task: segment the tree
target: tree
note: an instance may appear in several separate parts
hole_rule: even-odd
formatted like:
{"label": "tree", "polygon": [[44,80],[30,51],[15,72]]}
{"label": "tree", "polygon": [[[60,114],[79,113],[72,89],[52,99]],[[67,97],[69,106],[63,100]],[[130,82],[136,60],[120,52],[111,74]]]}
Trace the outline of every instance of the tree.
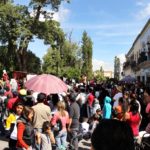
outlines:
{"label": "tree", "polygon": [[74,42],[72,42],[68,40],[66,40],[63,45],[62,44],[61,50],[49,48],[46,54],[44,55],[43,60],[43,71],[47,73],[56,74],[60,76],[65,76],[69,78],[75,78],[79,79],[79,78],[81,74],[81,61],[80,50],[81,50],[78,45]]}
{"label": "tree", "polygon": [[98,81],[103,81],[107,79],[104,77],[104,71],[102,66],[101,65],[100,70],[96,70],[95,73],[95,79]]}
{"label": "tree", "polygon": [[[51,46],[60,47],[62,44],[64,40],[64,34],[58,22],[54,21],[49,18],[50,17],[46,9],[46,7],[51,6],[51,10],[58,11],[59,5],[61,4],[61,0],[32,0],[30,4],[31,7],[32,5],[33,10],[31,10],[26,6],[16,6],[9,2],[5,3],[0,3],[0,41],[3,45],[7,46],[9,55],[9,59],[8,61],[12,60],[17,60],[17,62],[19,66],[19,70],[27,71],[26,60],[27,53],[29,42],[31,42],[35,36],[40,39],[43,39],[45,44],[50,44]],[[45,21],[43,22],[40,21],[40,17],[41,13],[45,17]],[[31,16],[31,12],[35,13],[33,14],[35,15]],[[18,58],[14,59],[14,56]]]}
{"label": "tree", "polygon": [[28,72],[32,73],[36,73],[37,74],[41,73],[42,69],[41,71],[41,62],[40,58],[35,55],[32,51],[29,50],[28,49],[26,58],[27,64],[26,63]]}
{"label": "tree", "polygon": [[115,77],[118,81],[120,79],[120,75],[121,67],[120,59],[116,56],[115,55],[114,64],[114,79]]}
{"label": "tree", "polygon": [[89,37],[88,36],[86,31],[84,31],[82,37],[82,58],[83,62],[82,69],[82,74],[83,74],[87,75],[88,79],[91,79],[92,77],[92,51],[93,51],[91,38]]}

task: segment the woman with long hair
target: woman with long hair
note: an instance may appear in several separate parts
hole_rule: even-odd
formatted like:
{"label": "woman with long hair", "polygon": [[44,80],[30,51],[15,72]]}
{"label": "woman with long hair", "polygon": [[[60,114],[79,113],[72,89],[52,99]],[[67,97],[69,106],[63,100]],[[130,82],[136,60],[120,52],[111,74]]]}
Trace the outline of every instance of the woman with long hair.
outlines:
{"label": "woman with long hair", "polygon": [[137,102],[133,101],[131,101],[130,106],[129,105],[130,109],[129,112],[126,113],[125,118],[127,122],[130,126],[132,129],[134,137],[137,137],[139,134],[139,128],[141,120],[141,117],[138,110],[139,108],[139,106]]}
{"label": "woman with long hair", "polygon": [[34,114],[34,110],[30,107],[25,106],[22,113],[21,117],[19,118],[17,122],[18,122],[17,125],[17,150],[32,150],[32,149],[34,142],[34,130],[32,124],[32,119]]}
{"label": "woman with long hair", "polygon": [[69,123],[69,115],[67,111],[65,109],[65,103],[63,101],[59,101],[57,104],[57,111],[55,113],[53,118],[52,119],[52,123],[51,121],[52,126],[54,126],[58,123],[56,122],[60,122],[61,126],[61,129],[58,129],[58,131],[56,135],[54,131],[54,133],[56,141],[56,143],[58,147],[58,149],[66,149],[66,143],[67,133],[67,129],[66,127]]}

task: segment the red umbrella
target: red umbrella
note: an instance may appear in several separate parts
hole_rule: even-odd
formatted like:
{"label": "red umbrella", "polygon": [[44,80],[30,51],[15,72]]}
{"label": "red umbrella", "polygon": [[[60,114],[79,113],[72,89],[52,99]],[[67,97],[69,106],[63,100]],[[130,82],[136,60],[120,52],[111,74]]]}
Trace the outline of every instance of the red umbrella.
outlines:
{"label": "red umbrella", "polygon": [[41,74],[43,75],[38,75],[32,78],[25,83],[25,87],[30,90],[32,90],[36,92],[42,92],[46,94],[54,94],[59,93],[66,92],[68,88],[66,84],[59,78],[55,76],[48,74]]}

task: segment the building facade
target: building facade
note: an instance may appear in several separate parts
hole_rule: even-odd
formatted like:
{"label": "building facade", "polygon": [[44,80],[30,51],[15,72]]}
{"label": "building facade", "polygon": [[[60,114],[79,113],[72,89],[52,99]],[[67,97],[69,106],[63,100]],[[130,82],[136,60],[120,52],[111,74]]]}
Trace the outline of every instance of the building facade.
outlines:
{"label": "building facade", "polygon": [[123,72],[124,76],[130,75],[131,76],[136,78],[137,80],[142,82],[149,86],[150,86],[150,18],[140,33],[135,40],[131,48],[127,54],[126,57],[126,61],[123,66]]}
{"label": "building facade", "polygon": [[104,71],[104,77],[108,78],[112,78],[113,76],[113,75],[112,71]]}

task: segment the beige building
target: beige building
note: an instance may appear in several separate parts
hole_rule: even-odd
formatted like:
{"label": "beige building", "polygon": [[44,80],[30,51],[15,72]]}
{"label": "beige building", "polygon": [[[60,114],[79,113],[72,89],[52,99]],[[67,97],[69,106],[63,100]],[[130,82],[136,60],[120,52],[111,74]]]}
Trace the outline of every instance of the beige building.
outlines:
{"label": "beige building", "polygon": [[104,71],[104,77],[108,78],[112,78],[113,73],[111,72],[113,71]]}
{"label": "beige building", "polygon": [[123,72],[124,76],[125,76],[129,75],[134,77],[139,81],[143,82],[148,85],[150,85],[150,18],[140,33],[135,40],[130,50],[129,51],[126,56],[126,61],[123,66]]}

